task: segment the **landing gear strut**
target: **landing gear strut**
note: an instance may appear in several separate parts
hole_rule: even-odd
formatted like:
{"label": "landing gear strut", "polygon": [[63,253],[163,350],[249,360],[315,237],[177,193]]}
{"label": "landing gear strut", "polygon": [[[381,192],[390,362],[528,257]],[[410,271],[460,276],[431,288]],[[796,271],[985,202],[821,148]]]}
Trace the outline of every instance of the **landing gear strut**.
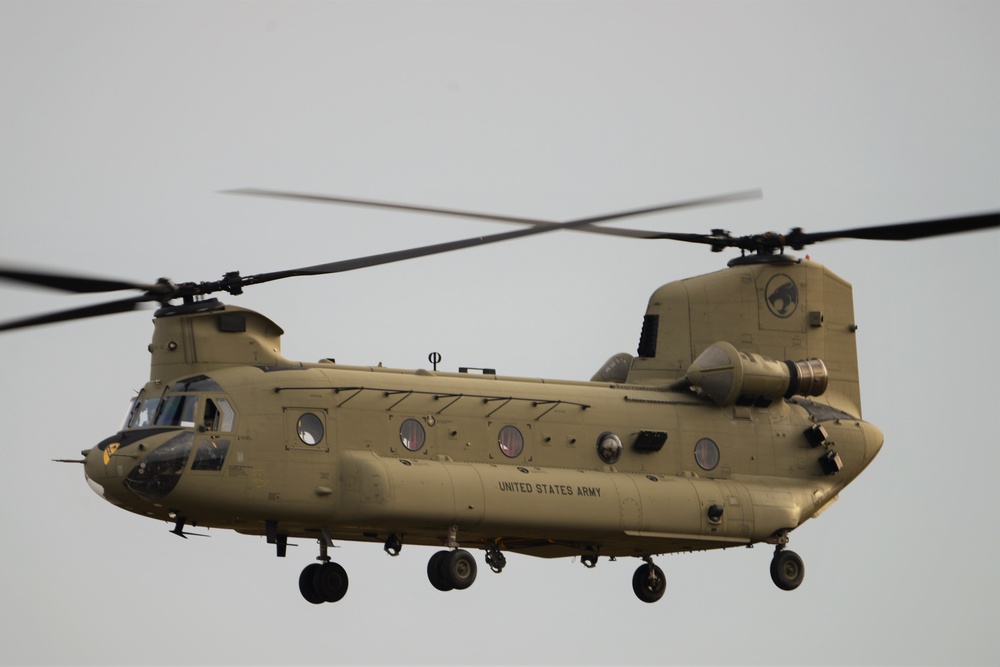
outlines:
{"label": "landing gear strut", "polygon": [[662,569],[653,564],[651,557],[647,556],[642,559],[646,562],[635,570],[632,581],[633,589],[637,597],[644,602],[651,603],[661,600],[666,590],[666,580]]}
{"label": "landing gear strut", "polygon": [[299,589],[304,599],[313,604],[320,604],[326,602],[336,602],[343,598],[348,588],[348,575],[342,566],[332,561],[328,555],[328,548],[332,543],[325,531],[320,541],[320,554],[317,559],[322,562],[311,564],[305,567],[299,577]]}

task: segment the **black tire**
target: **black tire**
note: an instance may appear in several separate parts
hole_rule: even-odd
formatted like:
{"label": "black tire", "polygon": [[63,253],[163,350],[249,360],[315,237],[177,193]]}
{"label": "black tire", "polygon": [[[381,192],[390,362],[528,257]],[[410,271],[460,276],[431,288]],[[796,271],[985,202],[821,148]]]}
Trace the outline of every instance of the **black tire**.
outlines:
{"label": "black tire", "polygon": [[803,581],[805,572],[803,561],[795,552],[784,550],[777,552],[771,562],[770,567],[771,578],[777,587],[786,591],[790,591],[799,587]]}
{"label": "black tire", "polygon": [[[663,596],[666,590],[666,580],[663,571],[656,565],[649,563],[645,563],[637,568],[633,576],[632,583],[635,594],[642,602],[651,603],[659,601]],[[655,575],[651,579],[651,572]]]}
{"label": "black tire", "polygon": [[320,566],[315,572],[313,584],[317,595],[325,602],[336,602],[343,598],[348,588],[348,576],[343,567],[333,562],[327,562]]}
{"label": "black tire", "polygon": [[428,562],[427,571],[429,581],[437,590],[445,592],[453,590],[455,587],[447,573],[446,564],[447,559],[451,557],[451,552],[445,551],[439,551],[434,554]]}
{"label": "black tire", "polygon": [[321,567],[319,563],[312,563],[304,568],[299,578],[299,589],[304,599],[313,604],[321,604],[325,601],[318,593],[314,584],[316,571]]}
{"label": "black tire", "polygon": [[449,580],[456,590],[464,590],[471,586],[475,581],[477,574],[477,565],[473,556],[469,552],[459,549],[445,554],[447,554],[447,560],[443,561],[445,565],[445,571]]}

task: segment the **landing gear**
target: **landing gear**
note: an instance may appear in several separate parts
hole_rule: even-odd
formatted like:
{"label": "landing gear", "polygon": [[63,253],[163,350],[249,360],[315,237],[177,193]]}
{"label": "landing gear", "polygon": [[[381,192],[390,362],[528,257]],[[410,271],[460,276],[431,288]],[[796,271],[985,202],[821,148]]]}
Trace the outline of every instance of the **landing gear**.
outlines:
{"label": "landing gear", "polygon": [[313,604],[320,604],[326,602],[336,602],[343,598],[348,588],[348,575],[342,566],[330,560],[327,551],[331,542],[325,532],[320,542],[320,550],[319,563],[313,563],[305,567],[299,576],[299,589],[304,599]]}
{"label": "landing gear", "polygon": [[776,548],[770,567],[770,574],[773,581],[778,588],[787,591],[797,589],[804,579],[804,565],[802,559],[794,552],[786,550],[779,544]]}
{"label": "landing gear", "polygon": [[343,567],[333,561],[324,563],[313,563],[305,567],[299,577],[299,590],[303,597],[312,604],[320,604],[326,602],[336,602],[343,598],[348,588],[348,576]]}
{"label": "landing gear", "polygon": [[654,564],[649,556],[643,558],[645,563],[637,568],[633,576],[632,583],[635,594],[642,602],[651,603],[661,600],[666,590],[666,580],[662,569]]}
{"label": "landing gear", "polygon": [[449,551],[440,551],[435,553],[428,563],[427,572],[428,578],[433,586],[439,591],[463,590],[472,585],[476,578],[477,572],[477,566],[474,558],[469,552],[460,549]]}

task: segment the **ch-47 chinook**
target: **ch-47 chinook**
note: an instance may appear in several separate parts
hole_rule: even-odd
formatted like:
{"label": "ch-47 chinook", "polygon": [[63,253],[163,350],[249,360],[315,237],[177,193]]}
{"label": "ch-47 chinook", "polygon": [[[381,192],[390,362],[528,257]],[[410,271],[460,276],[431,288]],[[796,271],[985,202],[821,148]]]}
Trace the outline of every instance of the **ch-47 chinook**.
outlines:
{"label": "ch-47 chinook", "polygon": [[[335,540],[378,542],[393,556],[407,544],[438,546],[426,568],[431,585],[442,591],[466,589],[477,577],[477,564],[469,549],[483,549],[487,566],[500,573],[510,552],[546,557],[576,556],[592,568],[600,557],[641,559],[633,577],[633,592],[646,603],[661,599],[667,583],[654,555],[766,543],[775,546],[769,574],[780,589],[795,590],[804,578],[803,560],[786,547],[791,531],[826,508],[871,462],[884,442],[880,429],[862,420],[852,286],[822,265],[783,252],[830,239],[904,240],[1000,227],[1000,212],[829,232],[735,236],[718,229],[707,235],[662,233],[598,226],[608,220],[742,198],[749,193],[693,200],[561,223],[369,201],[260,190],[240,190],[240,194],[356,204],[520,223],[516,231],[304,268],[246,276],[232,271],[218,281],[146,284],[0,266],[0,278],[78,293],[138,290],[139,296],[0,324],[5,330],[134,310],[146,302],[156,302],[150,374],[120,430],[82,453],[86,480],[103,499],[131,512],[164,521],[183,537],[187,526],[214,527],[263,537],[284,557],[290,537],[316,540],[319,555],[299,576],[300,593],[310,603],[337,602],[348,590],[348,574],[327,555]],[[262,314],[205,297],[215,291],[238,295],[248,286],[289,277],[333,273],[558,230],[678,240],[743,251],[723,270],[666,284],[652,294],[642,323],[637,353],[613,355],[589,381],[544,380],[465,373],[297,362],[280,355],[281,328]]]}

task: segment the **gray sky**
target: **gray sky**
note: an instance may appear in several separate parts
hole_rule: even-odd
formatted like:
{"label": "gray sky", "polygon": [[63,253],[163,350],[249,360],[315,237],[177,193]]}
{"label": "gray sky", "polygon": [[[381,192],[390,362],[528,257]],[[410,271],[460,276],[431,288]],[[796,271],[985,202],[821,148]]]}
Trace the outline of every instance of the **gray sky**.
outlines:
{"label": "gray sky", "polygon": [[[375,198],[559,220],[760,186],[764,199],[628,222],[649,229],[703,232],[719,226],[740,234],[803,226],[810,232],[1000,209],[1000,4],[993,2],[133,2],[5,2],[0,10],[0,259],[135,280],[209,280],[235,269],[254,274],[510,229],[500,224],[219,195],[219,189],[253,186]],[[409,547],[392,560],[375,545],[341,544],[334,556],[350,573],[351,588],[343,602],[315,607],[299,598],[297,576],[316,550],[304,541],[283,560],[261,539],[214,531],[211,539],[179,540],[162,524],[122,512],[90,492],[78,467],[59,463],[116,431],[128,400],[148,376],[149,312],[49,326],[1,336],[0,435],[6,458],[0,494],[0,606],[6,619],[0,658],[6,664],[536,663],[923,664],[1000,662],[996,470],[1000,233],[991,232],[909,243],[831,242],[809,252],[854,284],[865,417],[886,433],[881,455],[828,512],[794,532],[791,547],[806,560],[806,581],[792,594],[779,591],[768,578],[770,547],[660,557],[669,589],[658,605],[643,605],[631,593],[632,559],[585,569],[580,563],[513,556],[502,576],[485,569],[465,593],[440,594],[426,581],[427,548]],[[286,329],[283,353],[295,359],[424,368],[429,351],[441,351],[445,366],[496,366],[501,374],[586,380],[612,352],[634,352],[648,295],[664,282],[722,268],[726,259],[697,247],[562,232],[346,274],[269,283],[229,301],[264,312]],[[0,285],[2,319],[95,302],[99,299]]]}

